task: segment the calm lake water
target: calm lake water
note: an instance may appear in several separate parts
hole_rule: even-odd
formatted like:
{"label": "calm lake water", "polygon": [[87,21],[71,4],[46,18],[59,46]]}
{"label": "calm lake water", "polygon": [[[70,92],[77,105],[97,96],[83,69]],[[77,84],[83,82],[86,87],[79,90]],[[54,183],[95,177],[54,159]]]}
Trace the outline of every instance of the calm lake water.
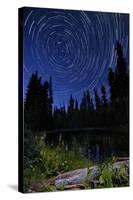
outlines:
{"label": "calm lake water", "polygon": [[111,156],[122,157],[128,157],[129,155],[129,135],[127,130],[123,130],[115,129],[116,130],[108,129],[86,129],[84,130],[71,130],[53,131],[49,133],[46,134],[46,138],[45,138],[47,145],[52,146],[50,147],[56,146],[58,145],[60,140],[64,142],[64,151],[68,151],[72,149],[74,147],[78,149],[78,153],[80,153],[84,155],[90,160],[105,160],[111,157]]}

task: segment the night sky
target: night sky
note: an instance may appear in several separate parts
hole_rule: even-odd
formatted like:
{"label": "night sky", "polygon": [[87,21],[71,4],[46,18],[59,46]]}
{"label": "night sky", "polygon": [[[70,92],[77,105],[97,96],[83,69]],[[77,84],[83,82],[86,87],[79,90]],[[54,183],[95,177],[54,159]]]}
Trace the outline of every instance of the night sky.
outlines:
{"label": "night sky", "polygon": [[24,56],[23,61],[24,67],[24,95],[26,94],[26,90],[31,74],[37,70],[39,75],[45,80],[49,80],[49,77],[52,76],[53,88],[54,105],[58,106],[62,105],[66,105],[71,94],[80,101],[84,90],[88,89],[93,98],[93,90],[97,89],[100,95],[100,89],[102,84],[106,86],[107,94],[109,97],[109,90],[107,78],[108,68],[111,67],[114,69],[116,65],[116,61],[115,44],[118,39],[123,46],[124,54],[129,64],[129,15],[127,14],[110,13],[100,12],[78,11],[51,9],[29,8],[24,8],[24,51],[23,49]]}

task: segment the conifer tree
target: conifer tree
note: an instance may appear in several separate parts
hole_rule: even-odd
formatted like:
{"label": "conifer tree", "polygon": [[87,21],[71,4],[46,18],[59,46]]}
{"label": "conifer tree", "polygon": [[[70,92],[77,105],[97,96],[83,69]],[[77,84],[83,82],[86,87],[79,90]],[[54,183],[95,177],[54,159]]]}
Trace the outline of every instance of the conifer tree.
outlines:
{"label": "conifer tree", "polygon": [[105,87],[102,85],[101,89],[102,97],[102,103],[105,107],[107,103],[106,92]]}

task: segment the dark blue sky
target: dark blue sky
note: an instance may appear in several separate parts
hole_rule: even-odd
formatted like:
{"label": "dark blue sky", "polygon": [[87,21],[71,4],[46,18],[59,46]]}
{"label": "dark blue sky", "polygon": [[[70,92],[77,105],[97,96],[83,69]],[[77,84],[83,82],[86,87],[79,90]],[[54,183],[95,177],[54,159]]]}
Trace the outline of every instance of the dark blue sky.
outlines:
{"label": "dark blue sky", "polygon": [[102,12],[76,11],[67,10],[35,8],[24,8],[24,57],[23,61],[24,67],[24,95],[26,90],[31,74],[37,70],[39,75],[45,80],[49,80],[49,77],[52,76],[54,97],[54,105],[59,106],[64,104],[66,105],[71,94],[80,101],[81,98],[84,91],[88,89],[93,97],[93,90],[97,89],[100,95],[100,88],[102,84],[106,86],[108,96],[109,95],[109,91],[107,79],[107,73],[109,67],[115,68],[116,62],[115,45],[117,40],[119,40],[123,46],[124,54],[129,64],[128,54],[129,56],[129,15],[127,14],[108,13]]}

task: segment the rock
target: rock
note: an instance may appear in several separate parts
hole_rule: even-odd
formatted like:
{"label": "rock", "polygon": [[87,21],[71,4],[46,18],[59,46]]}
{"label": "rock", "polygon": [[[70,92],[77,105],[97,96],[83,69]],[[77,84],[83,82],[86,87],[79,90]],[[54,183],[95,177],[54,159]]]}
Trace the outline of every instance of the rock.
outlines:
{"label": "rock", "polygon": [[129,168],[129,160],[123,160],[125,161],[121,161],[113,163],[113,169],[119,169],[123,167],[125,167]]}
{"label": "rock", "polygon": [[43,181],[36,181],[31,184],[30,189],[31,191],[35,191],[38,192],[43,190],[43,188],[47,187],[48,184],[47,184],[45,180],[41,180]]}
{"label": "rock", "polygon": [[88,179],[89,183],[95,183],[93,184],[97,183],[95,184],[99,183],[100,172],[100,168],[98,166],[94,166],[89,168],[89,172]]}
{"label": "rock", "polygon": [[[90,167],[88,171],[88,168],[79,169],[67,172],[59,175],[55,177],[50,178],[46,180],[42,180],[33,182],[30,187],[28,192],[38,191],[42,191],[50,185],[51,185],[55,186],[57,190],[78,190],[84,189],[86,188],[84,184],[83,183],[87,181],[91,186],[93,188],[95,184],[100,184],[99,180],[101,173],[100,167],[99,167],[95,165],[91,167]],[[127,168],[127,176],[125,173],[120,176],[118,173],[118,178],[116,175],[114,182],[120,184],[118,183],[123,183],[128,182],[129,179],[128,174],[129,163],[129,159],[126,159],[126,157],[123,161],[122,158],[119,158],[117,162],[113,163],[111,166],[111,168],[116,169]]]}
{"label": "rock", "polygon": [[41,191],[45,188],[46,188],[50,185],[54,185],[54,180],[55,182],[56,177],[51,177],[53,178],[50,178],[46,180],[40,180],[32,182],[32,184],[30,186],[30,190],[35,191]]}
{"label": "rock", "polygon": [[116,160],[116,162],[121,161],[129,160],[129,157],[117,157]]}
{"label": "rock", "polygon": [[83,182],[86,178],[87,180],[88,169],[86,168],[83,169],[79,169],[64,173],[65,174],[61,174],[56,177],[54,184],[58,190],[59,189],[62,187],[64,187],[65,189],[66,185],[69,185],[69,187],[73,185],[76,185],[82,183],[82,180]]}
{"label": "rock", "polygon": [[83,184],[76,184],[72,185],[66,185],[64,186],[64,190],[78,190],[79,189],[80,190],[85,189],[85,185]]}
{"label": "rock", "polygon": [[33,193],[34,191],[30,189],[28,189],[27,192],[29,193]]}

